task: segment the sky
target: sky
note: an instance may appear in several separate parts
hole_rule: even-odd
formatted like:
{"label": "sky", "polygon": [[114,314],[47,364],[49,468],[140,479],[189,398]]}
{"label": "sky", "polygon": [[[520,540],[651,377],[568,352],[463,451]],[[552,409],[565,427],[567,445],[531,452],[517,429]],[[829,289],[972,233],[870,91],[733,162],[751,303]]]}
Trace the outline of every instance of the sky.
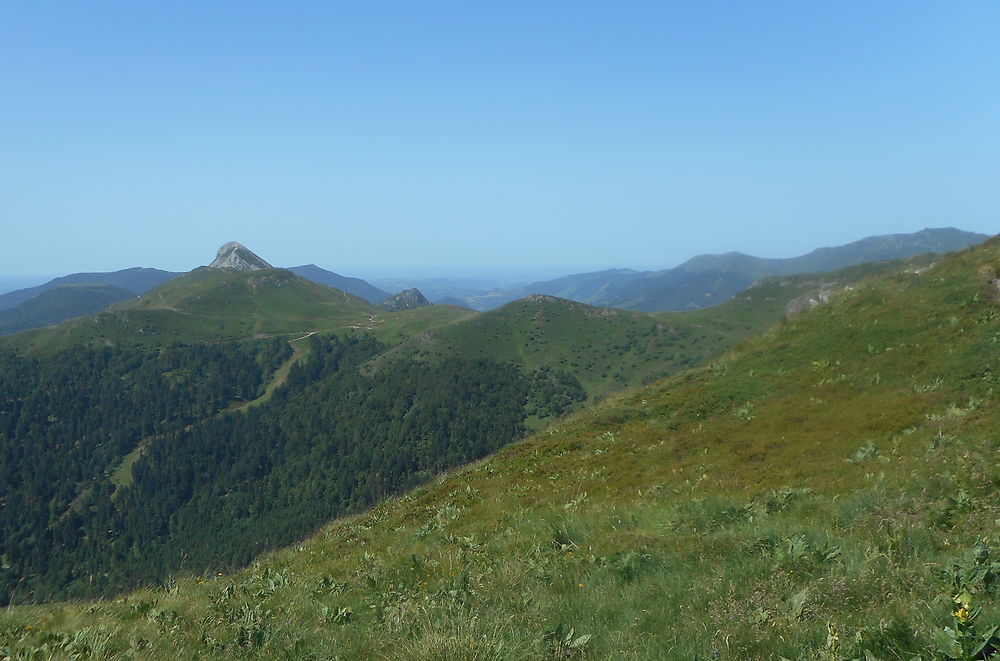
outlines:
{"label": "sky", "polygon": [[697,254],[736,250],[764,257],[786,257],[875,235],[949,226],[992,234],[1000,231],[1000,6],[997,0],[680,1],[324,2],[133,2],[8,0],[0,4],[0,276],[50,275],[145,266],[181,271],[208,263],[221,243],[237,239],[277,266],[313,263],[346,275],[575,272],[610,267],[667,269]]}

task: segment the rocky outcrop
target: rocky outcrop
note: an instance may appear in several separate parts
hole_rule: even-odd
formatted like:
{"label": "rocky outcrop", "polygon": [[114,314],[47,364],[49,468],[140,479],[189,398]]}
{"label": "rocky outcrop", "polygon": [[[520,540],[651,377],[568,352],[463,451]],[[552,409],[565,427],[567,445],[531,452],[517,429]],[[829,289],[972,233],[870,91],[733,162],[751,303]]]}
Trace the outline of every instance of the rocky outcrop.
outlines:
{"label": "rocky outcrop", "polygon": [[233,241],[227,243],[220,247],[215,258],[208,266],[212,268],[225,269],[239,271],[252,271],[273,268],[269,263],[238,242]]}
{"label": "rocky outcrop", "polygon": [[432,305],[430,301],[416,288],[407,289],[384,300],[380,304],[383,309],[390,312],[413,309]]}
{"label": "rocky outcrop", "polygon": [[831,299],[834,293],[834,289],[826,287],[791,300],[786,306],[785,311],[786,316],[790,317],[823,304],[828,303]]}

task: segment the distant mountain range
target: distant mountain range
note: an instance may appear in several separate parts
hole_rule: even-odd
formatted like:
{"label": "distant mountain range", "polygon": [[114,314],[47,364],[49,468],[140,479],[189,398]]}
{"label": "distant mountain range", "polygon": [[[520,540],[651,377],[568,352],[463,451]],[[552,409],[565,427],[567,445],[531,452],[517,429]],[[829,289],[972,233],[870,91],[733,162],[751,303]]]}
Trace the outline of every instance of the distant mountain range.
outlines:
{"label": "distant mountain range", "polygon": [[373,304],[377,304],[390,297],[390,293],[376,287],[362,279],[344,276],[321,268],[313,264],[291,267],[287,269],[308,280],[344,291],[359,297]]}
{"label": "distant mountain range", "polygon": [[134,267],[113,272],[97,273],[78,273],[56,278],[38,286],[13,291],[0,296],[0,335],[8,334],[58,323],[75,317],[100,311],[118,302],[137,296],[178,275],[178,273],[151,268]]}
{"label": "distant mountain range", "polygon": [[[78,316],[99,312],[116,303],[138,296],[181,274],[152,268],[136,267],[112,272],[78,273],[56,278],[42,285],[13,291],[0,296],[0,335],[56,324]],[[346,292],[376,305],[389,298],[390,294],[360,279],[343,276],[311,264],[287,269],[309,281]],[[272,268],[269,264],[238,243],[232,242],[223,246],[212,263],[217,268],[244,270],[256,270]]]}
{"label": "distant mountain range", "polygon": [[13,291],[0,296],[0,311],[8,310],[37,296],[46,291],[62,285],[109,285],[138,295],[180,274],[153,268],[134,267],[112,272],[78,273],[56,278],[42,285]]}
{"label": "distant mountain range", "polygon": [[916,233],[874,236],[841,246],[820,248],[800,257],[772,259],[756,257],[737,252],[697,256],[674,268],[651,272],[617,269],[572,275],[553,280],[534,283],[509,295],[514,299],[533,294],[547,294],[600,306],[649,311],[696,309],[718,304],[765,277],[827,272],[869,262],[904,258],[923,253],[946,253],[984,242],[989,236],[951,228],[923,229]]}
{"label": "distant mountain range", "polygon": [[56,324],[71,318],[101,311],[116,303],[135,297],[136,292],[105,284],[61,284],[43,291],[33,298],[0,313],[0,336],[34,328]]}
{"label": "distant mountain range", "polygon": [[[760,258],[737,252],[697,256],[675,268],[653,271],[614,269],[572,275],[508,289],[481,291],[472,286],[464,290],[453,282],[445,289],[438,280],[430,296],[435,303],[461,306],[484,312],[518,299],[539,293],[597,306],[646,311],[697,309],[719,304],[765,277],[826,272],[869,262],[903,258],[924,253],[945,253],[983,242],[988,236],[947,227],[906,234],[874,236],[841,246],[821,248],[799,257],[779,259]],[[180,274],[157,269],[136,267],[108,273],[78,273],[54,279],[42,285],[0,295],[0,335],[57,323],[99,310],[145,292]],[[387,304],[393,310],[402,305],[393,295],[359,278],[347,277],[310,264],[287,269],[307,280],[351,294],[373,305]],[[232,241],[221,248],[212,264],[218,268],[268,269],[272,266],[238,243]],[[421,293],[419,300],[411,295],[405,307],[428,303]],[[40,295],[61,288],[57,294]]]}

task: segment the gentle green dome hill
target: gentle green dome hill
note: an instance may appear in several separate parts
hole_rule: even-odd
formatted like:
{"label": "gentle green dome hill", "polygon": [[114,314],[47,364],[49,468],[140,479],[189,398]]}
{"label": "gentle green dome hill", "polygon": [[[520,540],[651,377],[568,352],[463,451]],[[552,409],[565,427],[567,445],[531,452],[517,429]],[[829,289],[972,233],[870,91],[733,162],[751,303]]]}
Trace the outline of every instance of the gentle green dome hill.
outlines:
{"label": "gentle green dome hill", "polygon": [[714,362],[605,403],[462,470],[357,517],[336,521],[299,546],[269,556],[231,577],[206,571],[108,602],[11,608],[0,616],[0,646],[11,658],[78,658],[517,659],[534,658],[711,659],[894,659],[979,658],[961,648],[991,650],[987,635],[1000,620],[998,498],[1000,312],[1000,240],[995,239],[924,269],[872,278]]}

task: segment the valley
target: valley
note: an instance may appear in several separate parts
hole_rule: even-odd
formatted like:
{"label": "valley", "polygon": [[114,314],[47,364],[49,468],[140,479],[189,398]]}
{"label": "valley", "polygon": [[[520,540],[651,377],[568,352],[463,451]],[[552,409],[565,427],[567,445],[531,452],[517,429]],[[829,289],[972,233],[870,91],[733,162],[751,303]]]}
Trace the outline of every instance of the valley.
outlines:
{"label": "valley", "polygon": [[[948,622],[949,579],[934,567],[969,567],[955,577],[993,619],[992,565],[982,563],[998,540],[984,523],[1000,515],[990,493],[997,328],[997,239],[959,254],[866,264],[829,273],[765,279],[719,306],[687,312],[625,312],[538,294],[486,313],[441,304],[391,312],[277,269],[197,269],[101,314],[4,339],[2,438],[32,442],[3,445],[3,589],[12,606],[0,615],[2,645],[100,658],[225,657],[269,658],[287,648],[303,659],[331,654],[368,659],[378,637],[390,658],[686,658],[718,652],[721,658],[804,658],[836,644],[856,655],[925,654]],[[91,607],[33,602],[105,596]],[[47,513],[26,505],[50,502]]]}

